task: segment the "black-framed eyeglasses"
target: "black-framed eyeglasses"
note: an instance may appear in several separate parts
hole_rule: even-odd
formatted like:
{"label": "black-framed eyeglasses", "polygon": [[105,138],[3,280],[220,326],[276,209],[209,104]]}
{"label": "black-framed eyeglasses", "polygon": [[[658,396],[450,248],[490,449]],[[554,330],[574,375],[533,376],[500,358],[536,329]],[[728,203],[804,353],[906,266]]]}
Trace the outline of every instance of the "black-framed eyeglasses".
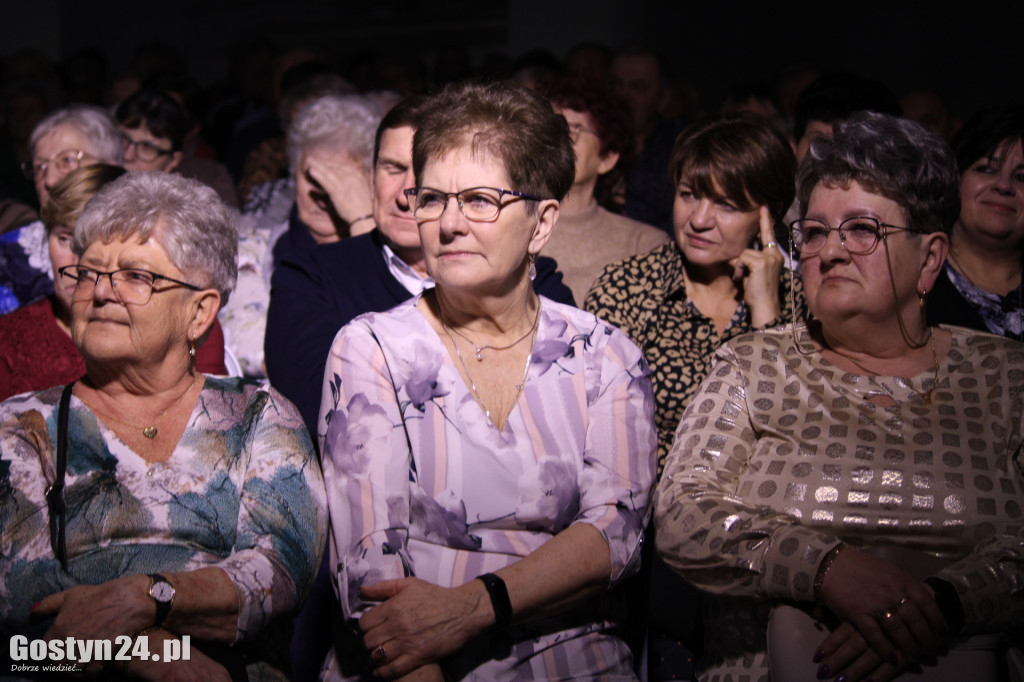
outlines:
{"label": "black-framed eyeglasses", "polygon": [[34,180],[43,175],[51,164],[64,174],[68,173],[79,168],[83,159],[92,155],[82,150],[62,150],[48,160],[40,162],[26,161],[21,164],[21,170],[27,179]]}
{"label": "black-framed eyeglasses", "polygon": [[134,140],[125,134],[122,134],[122,142],[124,151],[127,153],[129,149],[133,149],[136,158],[143,161],[154,161],[161,156],[174,154],[174,149],[164,149],[155,145],[148,141],[138,141]]}
{"label": "black-framed eyeglasses", "polygon": [[502,209],[514,202],[501,202],[506,195],[524,200],[543,201],[543,197],[512,190],[486,187],[477,187],[465,189],[458,192],[447,192],[425,187],[420,187],[403,190],[416,220],[421,222],[439,219],[447,208],[450,199],[454,197],[463,215],[470,220],[480,222],[491,222],[496,221]]}
{"label": "black-framed eyeglasses", "polygon": [[[113,291],[120,301],[125,304],[142,305],[148,303],[154,291],[154,286],[157,280],[164,280],[197,292],[203,289],[192,284],[144,270],[131,268],[117,270],[112,272],[103,272],[90,268],[77,265],[69,265],[58,269],[60,275],[76,282],[74,292],[74,298],[81,299],[91,297],[101,278],[105,276],[110,279]],[[166,291],[169,287],[158,291]]]}
{"label": "black-framed eyeglasses", "polygon": [[870,253],[876,246],[880,239],[884,240],[888,235],[888,230],[897,230],[920,233],[919,229],[888,224],[867,216],[859,216],[846,219],[837,227],[833,228],[823,221],[811,218],[804,218],[793,221],[790,226],[793,246],[803,258],[815,255],[823,249],[831,231],[837,232],[841,242],[848,252],[859,255]]}

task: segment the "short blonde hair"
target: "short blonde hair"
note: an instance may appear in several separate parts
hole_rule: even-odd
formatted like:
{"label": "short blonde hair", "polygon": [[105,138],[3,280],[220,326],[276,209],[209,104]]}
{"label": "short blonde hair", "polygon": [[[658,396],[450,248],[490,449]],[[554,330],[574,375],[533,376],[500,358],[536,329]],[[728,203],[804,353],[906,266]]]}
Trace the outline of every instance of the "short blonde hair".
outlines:
{"label": "short blonde hair", "polygon": [[73,170],[63,178],[50,190],[48,199],[41,208],[41,218],[48,231],[60,226],[74,228],[86,204],[104,186],[127,172],[123,167],[105,164],[97,164]]}

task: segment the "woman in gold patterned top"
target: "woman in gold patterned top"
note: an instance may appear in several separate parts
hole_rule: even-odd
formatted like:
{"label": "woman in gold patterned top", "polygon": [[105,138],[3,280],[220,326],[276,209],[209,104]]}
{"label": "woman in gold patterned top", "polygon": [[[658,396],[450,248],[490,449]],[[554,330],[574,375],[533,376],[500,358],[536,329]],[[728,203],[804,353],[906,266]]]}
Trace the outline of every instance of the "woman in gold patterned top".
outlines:
{"label": "woman in gold patterned top", "polygon": [[656,513],[658,552],[680,574],[715,596],[706,600],[707,649],[700,680],[710,682],[741,672],[753,681],[769,679],[765,631],[769,608],[783,601],[814,603],[835,618],[833,631],[807,655],[808,678],[887,681],[912,666],[947,675],[958,654],[941,653],[964,637],[1020,626],[1024,609],[1021,533],[1024,345],[957,327],[929,327],[924,306],[948,252],[948,233],[959,212],[958,178],[952,153],[938,137],[915,123],[878,114],[860,114],[813,144],[797,175],[801,217],[791,229],[809,308],[817,322],[787,330],[744,335],[724,345],[682,419],[659,486]]}

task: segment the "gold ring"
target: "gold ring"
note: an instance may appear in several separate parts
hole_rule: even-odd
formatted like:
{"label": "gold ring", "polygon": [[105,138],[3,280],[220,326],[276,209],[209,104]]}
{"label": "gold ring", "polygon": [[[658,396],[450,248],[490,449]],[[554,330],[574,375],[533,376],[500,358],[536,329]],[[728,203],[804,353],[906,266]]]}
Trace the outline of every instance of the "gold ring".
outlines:
{"label": "gold ring", "polygon": [[896,604],[895,610],[897,610],[905,604],[907,603],[908,599],[908,597],[904,596],[900,601],[897,605]]}
{"label": "gold ring", "polygon": [[773,241],[769,241],[765,246],[766,249],[773,248],[777,248],[777,243]]}
{"label": "gold ring", "polygon": [[373,660],[377,663],[384,663],[387,659],[387,655],[382,643],[374,649],[372,656]]}

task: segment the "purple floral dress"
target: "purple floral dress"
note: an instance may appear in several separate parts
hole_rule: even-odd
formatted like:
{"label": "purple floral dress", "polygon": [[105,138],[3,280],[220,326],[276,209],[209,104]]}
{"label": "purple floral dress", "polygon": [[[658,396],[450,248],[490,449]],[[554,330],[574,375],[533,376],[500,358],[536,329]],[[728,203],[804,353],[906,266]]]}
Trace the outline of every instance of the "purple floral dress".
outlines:
{"label": "purple floral dress", "polygon": [[[373,605],[360,598],[361,585],[412,575],[441,586],[459,586],[482,574],[513,564],[574,523],[589,523],[608,541],[612,569],[611,588],[636,570],[654,475],[656,441],[649,370],[639,349],[620,331],[588,313],[542,298],[538,335],[523,391],[503,430],[497,430],[474,399],[437,334],[417,308],[415,298],[387,312],[363,315],[339,331],[328,358],[320,422],[329,424],[320,441],[332,520],[331,553],[344,618],[356,619]],[[496,680],[567,679],[633,679],[629,648],[618,636],[614,592],[562,614],[487,636],[442,662],[448,679]],[[358,676],[366,670],[349,672],[342,652],[332,652],[324,666],[327,680]]]}

